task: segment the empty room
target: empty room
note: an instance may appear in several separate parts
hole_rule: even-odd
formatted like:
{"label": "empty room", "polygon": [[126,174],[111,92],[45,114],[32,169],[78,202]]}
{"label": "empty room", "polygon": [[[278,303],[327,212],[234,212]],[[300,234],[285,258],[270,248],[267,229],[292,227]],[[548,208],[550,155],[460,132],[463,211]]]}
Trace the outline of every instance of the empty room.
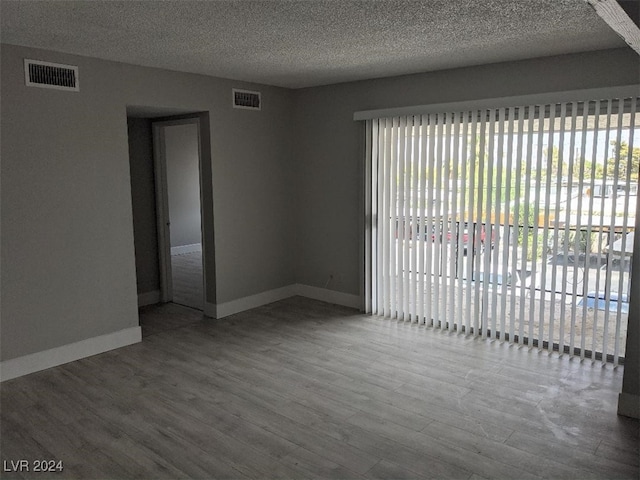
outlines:
{"label": "empty room", "polygon": [[0,450],[2,478],[449,479],[637,479],[640,474],[640,290],[640,262],[634,262],[640,172],[640,2],[633,0],[474,0],[72,1],[0,0]]}

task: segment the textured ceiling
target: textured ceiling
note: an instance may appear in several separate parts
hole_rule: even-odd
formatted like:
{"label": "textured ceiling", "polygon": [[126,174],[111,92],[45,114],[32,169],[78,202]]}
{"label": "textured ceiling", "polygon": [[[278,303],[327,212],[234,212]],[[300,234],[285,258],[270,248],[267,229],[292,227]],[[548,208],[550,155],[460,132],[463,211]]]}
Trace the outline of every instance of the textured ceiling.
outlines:
{"label": "textured ceiling", "polygon": [[1,38],[3,43],[35,47],[136,64],[295,88],[513,60],[626,46],[624,42],[600,18],[584,0],[466,0],[314,1],[29,1],[0,0]]}

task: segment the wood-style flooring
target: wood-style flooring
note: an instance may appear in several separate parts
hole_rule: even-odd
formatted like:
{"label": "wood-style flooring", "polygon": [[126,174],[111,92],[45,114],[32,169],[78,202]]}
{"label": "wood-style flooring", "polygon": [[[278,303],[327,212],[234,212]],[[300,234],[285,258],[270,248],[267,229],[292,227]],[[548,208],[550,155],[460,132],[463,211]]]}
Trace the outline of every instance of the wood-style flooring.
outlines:
{"label": "wood-style flooring", "polygon": [[639,422],[615,415],[623,370],[574,358],[451,334],[361,314],[353,310],[296,297],[219,320],[205,319],[200,312],[174,305],[149,307],[141,311],[144,342],[2,383],[1,390],[1,460],[63,460],[65,470],[56,474],[2,472],[2,478],[335,478],[420,479],[424,478],[485,479],[639,479]]}
{"label": "wood-style flooring", "polygon": [[204,308],[202,253],[200,252],[171,255],[172,278],[173,302],[185,306],[191,307],[202,311]]}

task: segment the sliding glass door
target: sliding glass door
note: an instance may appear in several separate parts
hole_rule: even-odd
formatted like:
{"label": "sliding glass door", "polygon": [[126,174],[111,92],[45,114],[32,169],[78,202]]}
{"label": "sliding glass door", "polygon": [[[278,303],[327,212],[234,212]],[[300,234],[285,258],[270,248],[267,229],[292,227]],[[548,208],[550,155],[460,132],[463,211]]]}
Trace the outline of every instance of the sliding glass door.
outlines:
{"label": "sliding glass door", "polygon": [[367,121],[367,221],[366,236],[367,266],[367,309],[372,313],[475,335],[564,351],[577,355],[617,362],[624,352],[640,158],[638,98],[517,107],[375,119]]}

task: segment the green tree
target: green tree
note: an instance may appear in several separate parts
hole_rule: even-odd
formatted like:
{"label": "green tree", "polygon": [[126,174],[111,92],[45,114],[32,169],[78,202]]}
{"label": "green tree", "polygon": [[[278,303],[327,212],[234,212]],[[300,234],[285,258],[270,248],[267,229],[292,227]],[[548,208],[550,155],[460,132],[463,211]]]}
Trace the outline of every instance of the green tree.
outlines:
{"label": "green tree", "polygon": [[623,141],[619,144],[615,141],[611,141],[610,144],[612,147],[612,155],[607,161],[607,176],[609,177],[613,176],[616,170],[616,163],[618,166],[618,177],[625,180],[627,177],[628,168],[630,168],[630,179],[636,181],[638,180],[640,168],[640,147],[634,148],[632,149],[630,162],[629,159],[629,147],[628,143]]}
{"label": "green tree", "polygon": [[[591,179],[593,169],[593,162],[589,161],[584,161],[584,171],[585,173],[584,178]],[[600,163],[595,164],[595,172],[594,179],[602,179],[604,176],[604,166]]]}
{"label": "green tree", "polygon": [[[556,177],[560,174],[563,175],[567,175],[567,162],[564,161],[560,162],[560,152],[557,146],[552,146],[551,149],[548,148],[543,151],[544,155],[542,166],[541,165],[543,177],[549,173],[552,177]],[[551,171],[547,173],[548,160],[551,152]]]}
{"label": "green tree", "polygon": [[538,241],[536,251],[534,252],[533,244],[534,232],[539,231],[538,220],[535,215],[535,210],[533,205],[528,205],[528,215],[525,217],[525,212],[526,208],[524,204],[520,204],[519,209],[519,221],[520,225],[518,227],[518,245],[523,246],[525,235],[527,238],[527,245],[526,258],[528,261],[541,259],[544,251],[544,245],[542,245],[542,236],[538,236]]}

